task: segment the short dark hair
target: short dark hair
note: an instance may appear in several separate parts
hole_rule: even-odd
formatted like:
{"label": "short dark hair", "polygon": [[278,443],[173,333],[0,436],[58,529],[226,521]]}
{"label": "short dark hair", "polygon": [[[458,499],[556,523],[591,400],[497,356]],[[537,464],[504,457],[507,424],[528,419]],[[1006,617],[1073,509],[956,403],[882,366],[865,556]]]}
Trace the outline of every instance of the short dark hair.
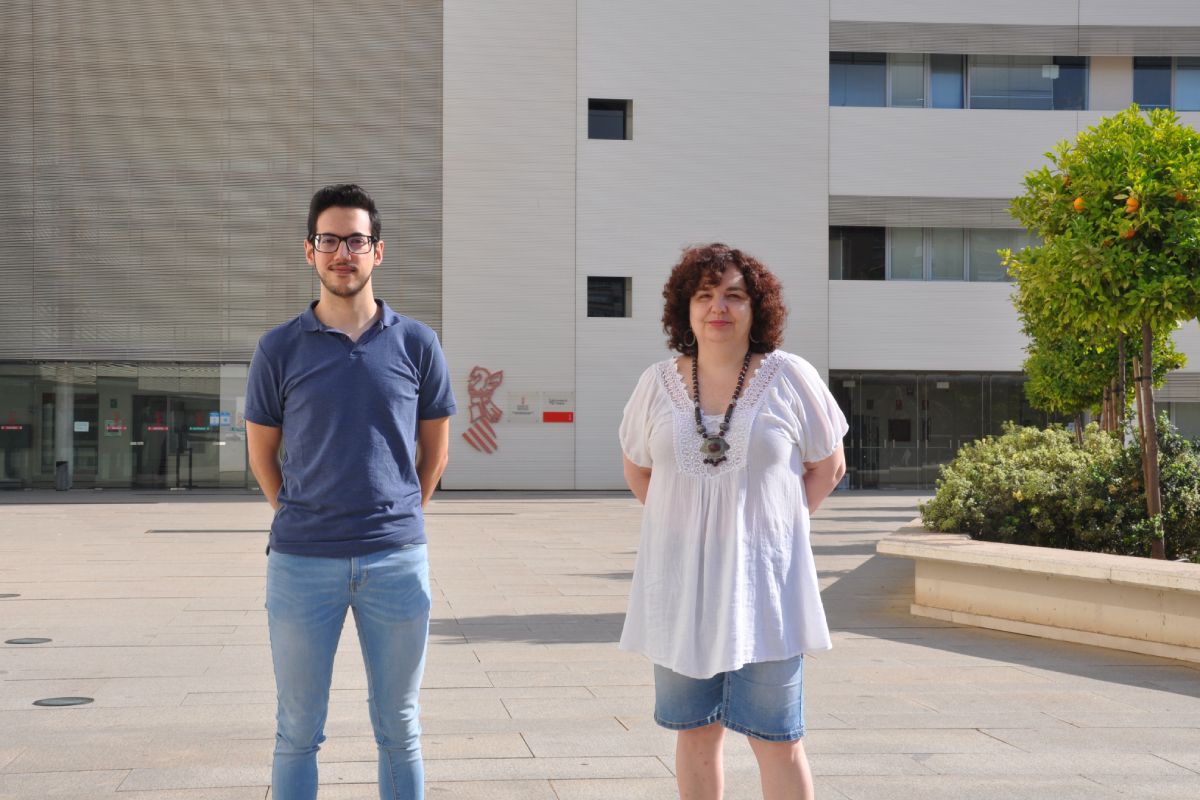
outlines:
{"label": "short dark hair", "polygon": [[751,302],[752,314],[750,351],[769,354],[781,345],[787,313],[779,280],[755,257],[721,243],[713,243],[685,249],[680,260],[673,269],[663,291],[665,303],[662,321],[669,348],[686,355],[693,355],[698,351],[694,337],[690,345],[686,343],[690,331],[690,301],[701,287],[718,285],[726,269],[732,265],[742,273]]}
{"label": "short dark hair", "polygon": [[315,193],[310,202],[307,224],[307,231],[309,240],[317,233],[316,228],[317,219],[322,212],[332,207],[358,208],[368,212],[371,230],[370,235],[377,240],[381,237],[381,220],[375,203],[362,187],[355,184],[339,184],[326,186]]}

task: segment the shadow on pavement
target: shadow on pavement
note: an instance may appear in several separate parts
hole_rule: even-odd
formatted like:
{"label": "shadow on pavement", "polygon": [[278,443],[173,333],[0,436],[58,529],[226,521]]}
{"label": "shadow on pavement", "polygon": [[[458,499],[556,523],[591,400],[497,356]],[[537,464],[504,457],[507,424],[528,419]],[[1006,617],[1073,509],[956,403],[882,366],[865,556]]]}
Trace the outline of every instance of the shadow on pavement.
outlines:
{"label": "shadow on pavement", "polygon": [[948,623],[912,616],[908,611],[913,595],[913,568],[909,560],[875,555],[854,569],[847,571],[821,593],[831,629],[1021,667],[1039,669],[1116,684],[1200,698],[1200,665],[1143,655]]}

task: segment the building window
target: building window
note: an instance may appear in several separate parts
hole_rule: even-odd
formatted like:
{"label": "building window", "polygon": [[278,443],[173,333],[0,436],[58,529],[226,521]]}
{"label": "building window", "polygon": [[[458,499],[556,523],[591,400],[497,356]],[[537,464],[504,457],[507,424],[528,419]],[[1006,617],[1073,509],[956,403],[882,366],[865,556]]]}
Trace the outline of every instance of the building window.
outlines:
{"label": "building window", "polygon": [[1200,57],[1134,57],[1134,86],[1133,99],[1142,109],[1171,108],[1180,111],[1200,111]]}
{"label": "building window", "polygon": [[[1050,110],[1083,110],[1087,108],[1088,60],[1080,56],[965,56],[952,54],[933,54],[830,52],[830,106],[909,107]],[[1196,97],[1200,104],[1200,59],[1178,59],[1196,62]]]}
{"label": "building window", "polygon": [[881,227],[830,227],[829,257],[830,261],[830,278],[836,280],[883,280],[886,276],[886,229]]}
{"label": "building window", "polygon": [[1175,84],[1175,109],[1181,111],[1195,111],[1200,110],[1200,57],[1181,57],[1176,59]]}
{"label": "building window", "polygon": [[1087,58],[1075,56],[1009,56],[982,55],[970,56],[968,78],[971,109],[1086,110]]}
{"label": "building window", "polygon": [[964,107],[965,85],[964,57],[960,55],[944,54],[931,54],[929,58],[930,72],[930,93],[933,108],[949,108],[960,109]]}
{"label": "building window", "polygon": [[1135,57],[1133,61],[1134,76],[1133,91],[1133,101],[1143,109],[1171,108],[1172,104],[1172,59],[1168,57]]}
{"label": "building window", "polygon": [[1025,376],[1015,373],[947,373],[855,372],[830,370],[828,385],[850,426],[844,444],[850,488],[902,487],[907,488],[931,488],[938,477],[940,466],[951,461],[963,445],[989,435],[999,434],[1005,421],[1041,427],[1057,419],[1031,407],[1024,393]]}
{"label": "building window", "polygon": [[631,100],[588,99],[588,139],[626,140],[631,138]]}
{"label": "building window", "polygon": [[894,107],[906,107],[921,108],[926,106],[926,69],[925,56],[921,54],[890,54],[888,58],[890,91],[888,105]]}
{"label": "building window", "polygon": [[1037,243],[1037,238],[1020,229],[893,228],[831,226],[830,231],[830,280],[916,280],[992,282],[1011,280],[997,250],[1006,249],[1017,251]]}
{"label": "building window", "polygon": [[587,317],[631,317],[631,277],[588,276],[587,281]]}
{"label": "building window", "polygon": [[887,97],[887,56],[883,53],[843,52],[830,52],[830,106],[885,106]]}

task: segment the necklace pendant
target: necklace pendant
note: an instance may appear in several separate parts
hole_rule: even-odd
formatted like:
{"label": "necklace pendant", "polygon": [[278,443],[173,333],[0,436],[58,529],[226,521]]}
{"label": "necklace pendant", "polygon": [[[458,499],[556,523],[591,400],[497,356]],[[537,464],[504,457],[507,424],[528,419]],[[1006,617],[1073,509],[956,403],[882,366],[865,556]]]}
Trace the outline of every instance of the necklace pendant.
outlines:
{"label": "necklace pendant", "polygon": [[700,448],[701,454],[705,456],[703,463],[715,466],[727,460],[726,454],[730,446],[722,435],[711,435],[703,438]]}

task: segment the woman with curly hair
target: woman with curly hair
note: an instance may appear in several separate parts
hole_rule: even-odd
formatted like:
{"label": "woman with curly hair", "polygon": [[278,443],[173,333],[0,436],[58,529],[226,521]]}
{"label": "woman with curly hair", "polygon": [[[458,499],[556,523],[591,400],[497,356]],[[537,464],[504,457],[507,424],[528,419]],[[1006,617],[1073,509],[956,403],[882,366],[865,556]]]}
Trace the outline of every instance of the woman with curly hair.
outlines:
{"label": "woman with curly hair", "polygon": [[803,746],[802,680],[803,653],[831,647],[809,539],[809,515],[833,490],[846,470],[841,441],[847,430],[845,418],[816,370],[806,360],[780,350],[786,312],[778,279],[757,260],[737,249],[718,243],[687,249],[665,285],[663,323],[670,347],[681,355],[653,365],[643,373],[625,408],[620,430],[626,482],[644,507],[641,538],[621,648],[643,653],[654,662],[656,723],[677,731],[676,777],[682,800],[720,799],[723,787],[722,748],[725,727],[746,735],[758,760],[765,800],[813,798],[812,780]]}

